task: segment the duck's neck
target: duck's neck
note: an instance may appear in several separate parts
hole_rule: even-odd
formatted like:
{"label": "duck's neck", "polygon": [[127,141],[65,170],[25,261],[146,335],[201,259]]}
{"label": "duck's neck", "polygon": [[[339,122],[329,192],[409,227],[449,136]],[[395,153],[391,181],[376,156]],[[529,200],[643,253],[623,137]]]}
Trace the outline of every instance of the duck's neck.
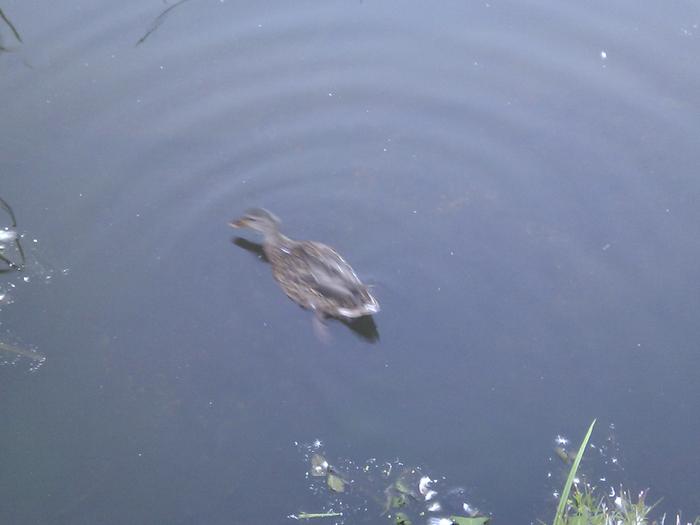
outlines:
{"label": "duck's neck", "polygon": [[273,230],[269,230],[264,233],[263,245],[270,248],[289,249],[294,241],[284,235],[276,228]]}

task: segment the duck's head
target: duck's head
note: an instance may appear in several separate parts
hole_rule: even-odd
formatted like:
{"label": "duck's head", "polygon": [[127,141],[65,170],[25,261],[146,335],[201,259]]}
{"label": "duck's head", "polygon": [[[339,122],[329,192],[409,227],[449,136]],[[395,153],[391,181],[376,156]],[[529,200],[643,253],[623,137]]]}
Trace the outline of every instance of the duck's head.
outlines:
{"label": "duck's head", "polygon": [[246,227],[260,232],[267,236],[276,234],[278,231],[280,220],[272,213],[262,208],[248,209],[245,214],[240,218],[229,223],[230,227],[239,228]]}

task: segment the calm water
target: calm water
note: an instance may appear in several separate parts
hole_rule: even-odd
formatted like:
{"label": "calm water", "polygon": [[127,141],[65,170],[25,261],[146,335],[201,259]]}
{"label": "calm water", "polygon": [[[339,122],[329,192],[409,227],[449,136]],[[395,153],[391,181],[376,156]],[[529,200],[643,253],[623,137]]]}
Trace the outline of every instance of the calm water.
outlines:
{"label": "calm water", "polygon": [[[309,493],[303,455],[294,444],[321,439],[328,454],[357,461],[399,459],[465,488],[472,501],[506,525],[550,518],[553,507],[552,446],[557,433],[578,440],[594,416],[600,421],[593,439],[601,444],[614,424],[618,467],[588,465],[589,472],[664,498],[661,509],[700,514],[700,383],[700,235],[700,4],[693,2],[506,0],[443,2],[188,0],[156,19],[169,5],[157,0],[136,2],[4,0],[0,32],[0,196],[13,206],[30,263],[27,272],[0,274],[0,290],[15,300],[0,309],[0,341],[42,351],[48,360],[33,373],[28,358],[0,368],[0,524],[287,524],[290,512],[318,510],[324,500]],[[239,241],[226,222],[254,204],[267,206],[283,218],[286,234],[332,243],[374,287],[382,306],[373,334],[330,321],[331,344],[315,339],[310,315],[287,300],[270,277],[270,269]],[[355,515],[353,523],[388,523],[375,512]]]}

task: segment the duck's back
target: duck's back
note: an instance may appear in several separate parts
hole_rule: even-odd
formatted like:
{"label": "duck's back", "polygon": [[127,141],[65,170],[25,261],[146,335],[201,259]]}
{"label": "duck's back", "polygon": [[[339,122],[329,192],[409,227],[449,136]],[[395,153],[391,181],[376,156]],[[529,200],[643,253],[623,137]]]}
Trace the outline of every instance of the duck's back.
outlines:
{"label": "duck's back", "polygon": [[364,314],[360,312],[364,306],[376,303],[351,267],[335,250],[324,244],[311,241],[291,242],[271,249],[266,253],[273,267],[273,275],[290,298],[304,307],[315,309],[330,315],[355,316]]}

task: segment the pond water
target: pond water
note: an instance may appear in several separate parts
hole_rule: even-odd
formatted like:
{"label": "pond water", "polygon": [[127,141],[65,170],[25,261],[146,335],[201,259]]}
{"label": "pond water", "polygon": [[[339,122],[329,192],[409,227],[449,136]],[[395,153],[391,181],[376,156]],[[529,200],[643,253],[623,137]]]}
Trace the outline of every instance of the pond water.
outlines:
{"label": "pond water", "polygon": [[[0,5],[0,196],[14,209],[27,260],[25,271],[0,273],[0,341],[46,355],[43,363],[2,350],[7,366],[0,367],[0,522],[10,524],[222,524],[289,523],[288,514],[324,504],[309,492],[303,446],[320,439],[327,454],[353,462],[399,460],[446,479],[501,524],[550,520],[560,479],[550,480],[554,439],[559,433],[578,443],[593,418],[599,418],[593,443],[613,439],[618,449],[597,467],[592,459],[582,468],[637,491],[649,487],[661,510],[700,514],[700,382],[700,269],[700,3],[690,0],[676,2],[513,0],[423,2],[371,0],[272,2],[226,0],[49,2],[6,0]],[[254,233],[230,229],[226,224],[251,206],[265,206],[280,216],[288,236],[326,241],[340,251],[375,292],[383,308],[373,321],[354,328],[330,320],[328,343],[315,336],[310,314],[287,300],[249,243],[261,241]],[[355,515],[353,523],[388,523],[376,512]]]}

